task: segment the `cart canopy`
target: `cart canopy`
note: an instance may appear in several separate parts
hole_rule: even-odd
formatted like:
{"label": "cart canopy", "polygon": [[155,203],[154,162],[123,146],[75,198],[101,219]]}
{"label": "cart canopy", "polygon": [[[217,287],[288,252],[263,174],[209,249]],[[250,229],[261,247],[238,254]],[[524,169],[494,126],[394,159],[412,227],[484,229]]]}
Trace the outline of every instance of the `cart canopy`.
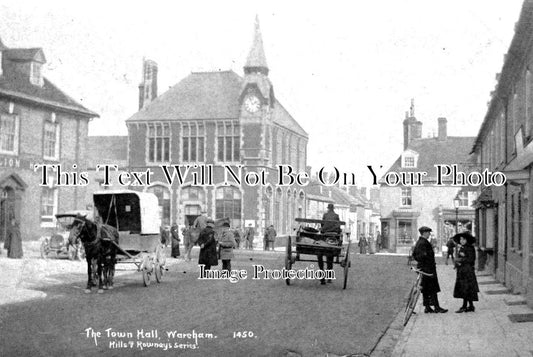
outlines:
{"label": "cart canopy", "polygon": [[120,232],[128,231],[132,233],[149,234],[159,234],[161,222],[159,215],[159,206],[157,197],[152,193],[139,192],[131,190],[107,190],[105,191],[98,191],[93,194],[93,199],[96,212],[101,218],[103,223],[108,224],[114,227]]}

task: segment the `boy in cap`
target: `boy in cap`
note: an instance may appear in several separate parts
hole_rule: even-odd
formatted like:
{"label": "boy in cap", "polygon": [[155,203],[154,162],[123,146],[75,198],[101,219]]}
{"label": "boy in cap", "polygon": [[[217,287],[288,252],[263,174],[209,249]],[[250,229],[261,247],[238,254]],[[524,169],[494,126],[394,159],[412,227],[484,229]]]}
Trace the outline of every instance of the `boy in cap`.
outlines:
{"label": "boy in cap", "polygon": [[[422,280],[421,282],[423,299],[423,303],[425,307],[424,313],[445,313],[449,310],[440,307],[438,300],[437,293],[440,292],[440,288],[437,275],[436,265],[433,247],[428,240],[432,229],[425,226],[419,227],[420,236],[413,250],[413,257],[418,263],[417,268],[428,274],[433,274],[430,276],[422,275]],[[434,305],[434,309],[430,307]]]}

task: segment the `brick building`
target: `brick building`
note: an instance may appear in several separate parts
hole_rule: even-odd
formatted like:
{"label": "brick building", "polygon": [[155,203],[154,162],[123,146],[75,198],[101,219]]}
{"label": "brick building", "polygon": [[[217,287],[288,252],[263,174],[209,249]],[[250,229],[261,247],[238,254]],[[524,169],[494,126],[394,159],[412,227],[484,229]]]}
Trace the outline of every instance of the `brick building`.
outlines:
{"label": "brick building", "polygon": [[[233,227],[256,226],[259,233],[267,224],[274,224],[279,235],[288,234],[295,217],[305,213],[305,193],[299,186],[277,187],[277,164],[290,164],[295,171],[305,172],[308,135],[275,97],[274,87],[268,76],[269,70],[264,52],[261,32],[256,21],[254,40],[245,65],[243,77],[232,71],[194,72],[157,98],[157,65],[151,61],[143,64],[143,81],[139,87],[139,111],[126,120],[128,131],[128,161],[130,170],[143,171],[150,169],[154,172],[153,179],[149,187],[137,188],[156,193],[159,198],[162,222],[168,224],[175,221],[179,224],[190,222],[203,211],[213,218],[229,217]],[[266,185],[249,185],[229,180],[230,185],[224,185],[224,174],[227,170],[222,165],[227,165],[237,172],[237,166],[242,165],[242,176],[254,172],[267,172]],[[194,165],[183,183],[169,183],[159,166],[169,164]],[[194,184],[192,174],[206,173],[214,181]]]}
{"label": "brick building", "polygon": [[520,293],[526,295],[528,305],[533,307],[533,262],[532,201],[529,197],[532,191],[533,181],[532,165],[533,160],[533,68],[533,1],[525,0],[523,5],[508,52],[505,56],[502,72],[497,76],[497,84],[491,99],[484,119],[472,150],[476,154],[479,166],[493,171],[502,171],[508,180],[504,186],[488,186],[482,188],[476,206],[478,228],[476,232],[482,252],[481,267],[494,273],[496,277],[515,293]]}
{"label": "brick building", "polygon": [[[414,104],[412,104],[410,114],[406,113],[406,117],[403,123],[404,135],[404,150],[380,181],[380,189],[381,231],[383,239],[383,248],[393,252],[407,253],[417,240],[419,234],[417,229],[421,226],[428,226],[432,228],[439,252],[449,237],[455,233],[455,226],[460,232],[474,223],[474,210],[471,206],[477,196],[475,191],[466,187],[452,186],[451,177],[447,176],[443,177],[442,185],[437,186],[436,164],[456,165],[459,171],[470,172],[474,167],[473,157],[469,155],[474,137],[452,137],[447,135],[447,120],[443,118],[438,118],[438,137],[422,138],[422,122],[418,121],[414,115]],[[405,185],[398,184],[394,185],[387,184],[383,179],[391,172],[399,173],[420,172],[427,172],[427,176],[423,177],[420,182],[410,181]],[[460,205],[456,211],[453,201],[456,197],[460,198]]]}
{"label": "brick building", "polygon": [[[61,164],[63,169],[74,172],[84,170],[86,157],[86,141],[89,119],[99,116],[72,99],[43,76],[42,69],[46,61],[42,48],[8,48],[0,42],[0,209],[0,241],[5,238],[8,223],[13,216],[20,222],[21,235],[24,240],[35,239],[49,231],[55,225],[54,214],[60,211],[84,208],[85,187],[81,186],[60,187],[60,182],[53,178],[46,187],[40,186],[41,176],[40,171],[34,171],[34,164]],[[66,175],[62,183],[66,183]],[[73,179],[71,175],[70,185]]]}

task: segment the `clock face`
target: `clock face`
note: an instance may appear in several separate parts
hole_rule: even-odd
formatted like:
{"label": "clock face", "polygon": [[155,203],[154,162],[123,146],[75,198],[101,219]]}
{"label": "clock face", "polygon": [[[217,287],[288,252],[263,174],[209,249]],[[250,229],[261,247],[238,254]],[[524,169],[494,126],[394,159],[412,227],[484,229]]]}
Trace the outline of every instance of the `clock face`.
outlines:
{"label": "clock face", "polygon": [[261,103],[259,99],[255,96],[251,95],[252,96],[247,96],[244,101],[244,105],[246,110],[249,112],[253,113],[257,112],[260,108]]}

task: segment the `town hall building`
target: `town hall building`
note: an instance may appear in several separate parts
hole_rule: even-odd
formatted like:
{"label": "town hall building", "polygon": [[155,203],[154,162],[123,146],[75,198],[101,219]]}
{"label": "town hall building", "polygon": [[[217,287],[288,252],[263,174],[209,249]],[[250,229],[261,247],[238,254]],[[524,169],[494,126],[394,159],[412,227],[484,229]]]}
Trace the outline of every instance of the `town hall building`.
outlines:
{"label": "town hall building", "polygon": [[[295,185],[277,186],[278,165],[290,165],[295,172],[305,172],[308,135],[275,96],[274,86],[270,79],[259,25],[256,19],[253,43],[245,64],[243,76],[231,71],[193,72],[160,96],[157,96],[157,63],[146,60],[143,65],[143,79],[139,89],[139,111],[126,120],[128,131],[128,168],[133,171],[152,171],[153,176],[149,187],[130,187],[155,193],[159,199],[162,225],[174,224],[187,225],[203,212],[214,219],[230,218],[232,227],[254,226],[257,233],[272,223],[280,235],[288,234],[294,226],[294,218],[305,215],[305,193],[302,187]],[[192,166],[181,184],[176,175],[171,185],[160,165],[181,165],[183,175],[187,164]],[[265,176],[264,183],[239,182],[230,174],[230,168],[240,179],[251,173]],[[194,182],[194,174],[207,180]]]}

